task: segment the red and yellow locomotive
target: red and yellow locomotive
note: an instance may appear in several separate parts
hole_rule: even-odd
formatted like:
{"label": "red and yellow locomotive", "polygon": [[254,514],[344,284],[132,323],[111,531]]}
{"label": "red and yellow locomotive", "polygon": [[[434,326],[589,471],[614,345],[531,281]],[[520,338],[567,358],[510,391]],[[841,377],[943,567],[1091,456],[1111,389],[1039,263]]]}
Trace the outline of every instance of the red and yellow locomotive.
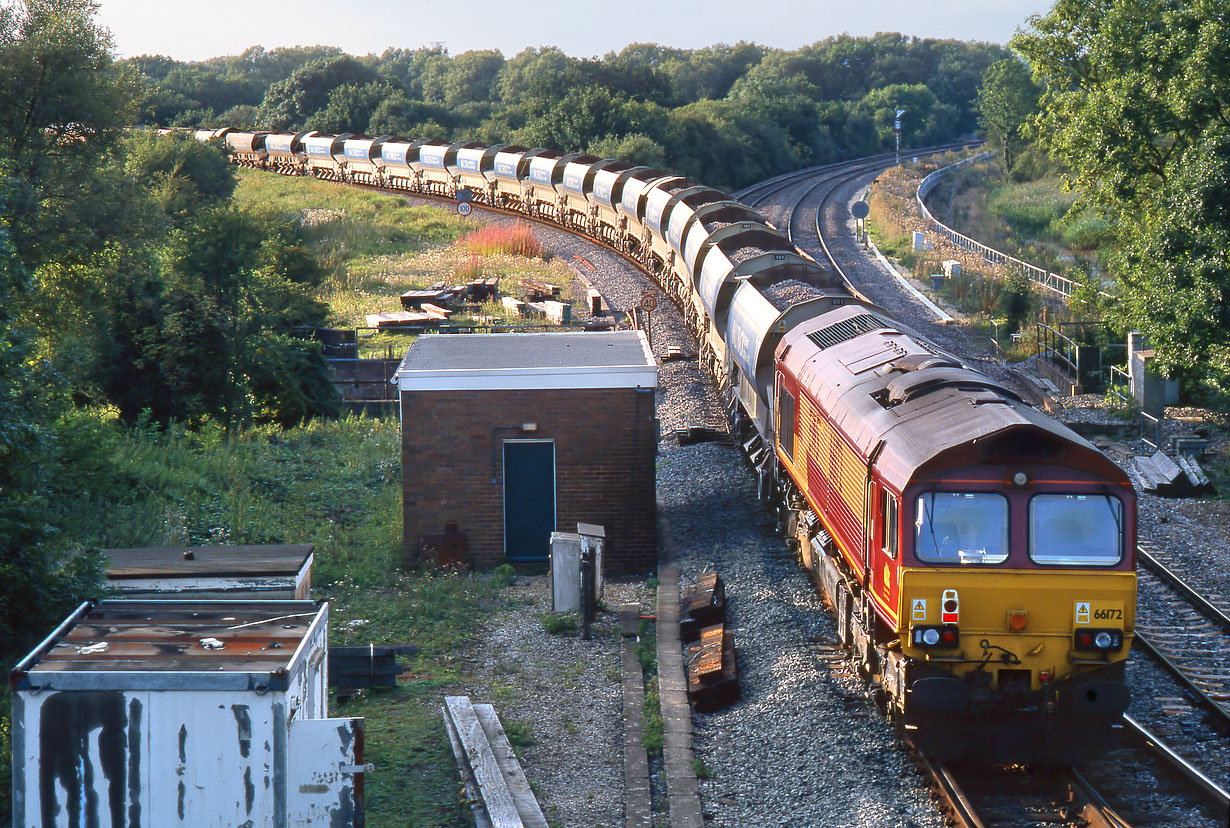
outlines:
{"label": "red and yellow locomotive", "polygon": [[1091,444],[984,376],[927,347],[866,306],[851,303],[788,331],[778,347],[775,387],[779,483],[804,565],[817,576],[837,612],[839,633],[918,747],[945,760],[1078,762],[1102,751],[1129,699],[1122,676],[1135,622],[1134,491],[1126,474]]}

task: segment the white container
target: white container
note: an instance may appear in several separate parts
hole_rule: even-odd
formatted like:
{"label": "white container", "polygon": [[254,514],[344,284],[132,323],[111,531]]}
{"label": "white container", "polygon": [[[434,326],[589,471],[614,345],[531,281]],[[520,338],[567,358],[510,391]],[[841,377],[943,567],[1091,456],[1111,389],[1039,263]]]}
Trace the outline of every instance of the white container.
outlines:
{"label": "white container", "polygon": [[327,605],[304,601],[105,601],[84,604],[13,671],[13,825],[20,828],[82,825],[183,827],[304,826],[362,824],[363,719],[327,719]]}

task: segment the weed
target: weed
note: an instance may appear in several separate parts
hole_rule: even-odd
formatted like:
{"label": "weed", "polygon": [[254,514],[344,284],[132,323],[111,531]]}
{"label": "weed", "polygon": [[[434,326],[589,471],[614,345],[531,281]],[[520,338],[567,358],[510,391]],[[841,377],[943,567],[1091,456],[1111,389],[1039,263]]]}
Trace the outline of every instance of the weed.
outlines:
{"label": "weed", "polygon": [[692,762],[693,771],[697,779],[711,779],[711,771],[700,758],[694,758]]}
{"label": "weed", "polygon": [[577,618],[572,614],[548,612],[543,614],[541,621],[543,629],[549,634],[558,635],[575,633],[578,628]]}
{"label": "weed", "polygon": [[491,577],[491,581],[493,585],[499,588],[507,587],[512,584],[516,573],[515,567],[507,563],[499,565],[492,570]]}
{"label": "weed", "polygon": [[648,675],[656,671],[656,636],[649,622],[642,621],[638,630],[638,641],[634,649],[643,671]]}
{"label": "weed", "polygon": [[579,679],[585,672],[587,665],[583,662],[577,662],[565,668],[561,671],[563,676],[563,683],[566,688],[571,689],[575,688]]}
{"label": "weed", "polygon": [[565,717],[563,724],[565,732],[571,735],[576,735],[579,731],[578,724],[570,718]]}
{"label": "weed", "polygon": [[458,283],[465,283],[473,281],[483,277],[483,264],[481,258],[476,254],[472,254],[467,260],[454,266],[453,271],[454,277]]}
{"label": "weed", "polygon": [[643,708],[643,723],[642,742],[649,756],[660,756],[662,752],[664,743],[664,728],[661,711],[659,684],[658,680],[655,676],[650,682],[644,697]]}
{"label": "weed", "polygon": [[501,722],[510,744],[516,749],[528,748],[536,743],[532,726],[527,722],[516,719],[509,719]]}

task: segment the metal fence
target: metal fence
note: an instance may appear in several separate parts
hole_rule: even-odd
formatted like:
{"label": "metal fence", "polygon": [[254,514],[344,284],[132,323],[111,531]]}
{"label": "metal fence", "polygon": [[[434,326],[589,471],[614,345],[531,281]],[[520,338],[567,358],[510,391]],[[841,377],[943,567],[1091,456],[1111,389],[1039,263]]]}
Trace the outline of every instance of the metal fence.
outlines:
{"label": "metal fence", "polygon": [[[920,183],[915,196],[923,216],[929,222],[934,230],[959,248],[979,254],[987,261],[1023,273],[1033,282],[1066,298],[1072,294],[1075,284],[1072,280],[1041,268],[987,246],[954,230],[936,219],[925,205],[925,198],[943,177],[963,166],[982,160],[993,155],[994,151],[985,151],[976,155],[932,172]],[[1115,298],[1109,294],[1100,291],[1101,296]]]}
{"label": "metal fence", "polygon": [[1116,364],[1126,360],[1126,345],[1119,343],[1088,344],[1076,341],[1064,332],[1064,327],[1078,327],[1082,329],[1105,326],[1104,322],[1082,322],[1078,323],[1062,323],[1058,329],[1042,323],[1036,323],[1039,358],[1046,360],[1065,376],[1075,386],[1080,386],[1086,393],[1100,391],[1114,385]]}

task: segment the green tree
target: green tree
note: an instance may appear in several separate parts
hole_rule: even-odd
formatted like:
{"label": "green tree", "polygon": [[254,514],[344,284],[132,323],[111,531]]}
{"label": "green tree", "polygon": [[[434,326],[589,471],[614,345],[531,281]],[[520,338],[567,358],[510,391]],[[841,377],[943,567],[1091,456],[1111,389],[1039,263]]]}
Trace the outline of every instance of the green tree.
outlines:
{"label": "green tree", "polygon": [[390,95],[391,87],[384,81],[374,81],[367,84],[346,84],[333,89],[325,106],[308,117],[304,123],[304,128],[335,134],[364,132],[382,103]]}
{"label": "green tree", "polygon": [[1041,91],[1031,78],[1028,68],[1018,59],[1010,58],[991,64],[984,73],[977,101],[980,125],[985,132],[990,143],[1001,151],[1006,169],[1011,170],[1019,153],[1028,143],[1021,130],[1028,120],[1036,115]]}
{"label": "green tree", "polygon": [[97,187],[96,174],[105,154],[113,150],[132,121],[140,89],[135,73],[122,71],[110,58],[110,34],[93,21],[96,4],[88,0],[23,0],[0,7],[0,155],[9,160],[9,175],[16,181],[7,209],[13,244],[26,267],[96,249],[103,243],[98,213],[107,209],[107,193]]}
{"label": "green tree", "polygon": [[648,136],[640,133],[618,136],[610,135],[592,143],[588,148],[588,152],[601,158],[610,158],[652,167],[661,167],[665,160],[665,150],[661,145]]}
{"label": "green tree", "polygon": [[859,103],[859,110],[872,117],[883,147],[890,148],[894,146],[894,124],[897,109],[907,110],[901,121],[901,146],[924,146],[955,137],[957,116],[955,108],[940,102],[933,92],[922,84],[895,84],[871,90]]}
{"label": "green tree", "polygon": [[423,100],[454,107],[467,103],[492,101],[498,76],[506,63],[502,55],[498,50],[467,51],[453,58],[431,61],[420,76]]}
{"label": "green tree", "polygon": [[173,223],[181,223],[206,207],[224,202],[231,196],[237,183],[233,167],[222,152],[216,147],[201,143],[192,136],[174,133],[168,134],[147,131],[133,133],[125,142],[122,165],[125,176],[133,183],[151,194],[162,212]]}
{"label": "green tree", "polygon": [[1044,91],[1041,112],[1030,133],[1064,165],[1069,182],[1119,227],[1119,242],[1111,265],[1123,286],[1122,319],[1150,336],[1164,369],[1190,380],[1213,371],[1224,375],[1230,332],[1224,316],[1230,285],[1230,246],[1224,244],[1230,217],[1226,209],[1225,177],[1230,151],[1230,24],[1223,4],[1214,0],[1059,0],[1048,15],[1031,18],[1029,29],[1016,35],[1012,45],[1028,58]]}
{"label": "green tree", "polygon": [[[209,416],[220,420],[229,431],[254,420],[292,423],[312,415],[337,412],[336,393],[324,377],[324,360],[311,342],[290,340],[298,328],[323,325],[327,308],[312,298],[308,284],[293,280],[307,275],[302,267],[291,272],[285,265],[302,259],[284,255],[286,238],[296,233],[284,220],[227,207],[203,211],[193,224],[176,233],[171,246],[172,264],[159,318],[160,331],[149,333],[148,354],[159,364],[162,377],[182,415],[195,419]],[[131,418],[135,412],[129,407],[124,416]]]}
{"label": "green tree", "polygon": [[663,70],[670,79],[676,96],[676,105],[704,99],[718,100],[726,97],[735,82],[763,59],[767,51],[763,46],[741,41],[733,46],[722,44],[689,51],[668,57],[663,62]]}
{"label": "green tree", "polygon": [[[54,529],[44,521],[46,501],[51,491],[52,475],[65,459],[58,454],[53,430],[46,425],[62,410],[63,396],[56,392],[58,383],[46,364],[36,359],[30,347],[30,337],[10,311],[25,298],[30,284],[13,244],[1,209],[12,185],[0,165],[0,663],[11,666],[57,623],[71,606],[98,593],[102,577],[96,556],[67,557],[54,547]],[[2,756],[0,764],[7,766],[8,755]]]}
{"label": "green tree", "polygon": [[316,60],[297,70],[288,79],[271,85],[261,105],[258,118],[264,129],[283,130],[300,127],[313,115],[328,106],[331,94],[339,87],[346,86],[362,87],[379,80],[375,70],[349,55]]}
{"label": "green tree", "polygon": [[1160,359],[1172,374],[1188,379],[1210,379],[1225,393],[1230,391],[1230,131],[1207,143],[1189,145],[1177,156],[1160,193],[1133,212],[1133,221],[1121,225],[1121,239],[1110,258],[1110,265],[1121,277],[1124,295],[1123,312],[1131,327],[1146,332]]}

